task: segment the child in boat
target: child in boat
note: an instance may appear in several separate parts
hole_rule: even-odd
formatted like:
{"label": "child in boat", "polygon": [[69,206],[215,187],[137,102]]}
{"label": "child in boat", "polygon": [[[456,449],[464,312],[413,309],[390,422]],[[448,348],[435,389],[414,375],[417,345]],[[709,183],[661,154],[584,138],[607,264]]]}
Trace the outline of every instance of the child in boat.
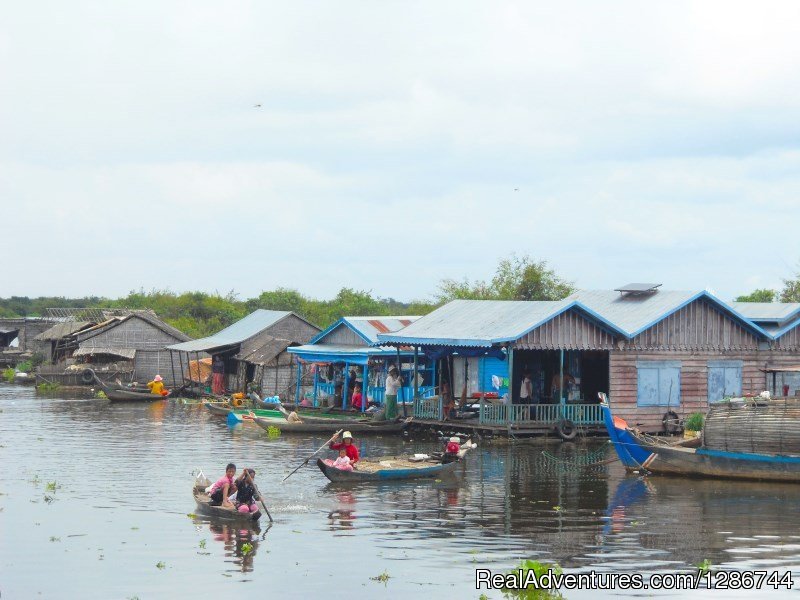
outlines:
{"label": "child in boat", "polygon": [[343,446],[339,451],[339,457],[335,460],[327,459],[323,461],[329,466],[331,466],[340,470],[353,471],[353,467],[351,463],[350,459],[347,455],[347,450]]}
{"label": "child in boat", "polygon": [[453,462],[459,460],[460,444],[460,439],[457,437],[451,437],[448,442],[445,448],[445,451],[442,457],[442,462],[445,464]]}
{"label": "child in boat", "polygon": [[224,476],[217,481],[210,487],[209,492],[212,506],[222,506],[228,508],[234,508],[233,504],[230,502],[229,497],[238,490],[234,478],[236,471],[236,465],[230,462],[226,467],[226,472]]}
{"label": "child in boat", "polygon": [[162,396],[166,395],[166,390],[163,382],[163,378],[159,375],[156,375],[153,380],[146,384],[149,389],[151,394],[156,395]]}
{"label": "child in boat", "polygon": [[250,468],[245,468],[240,477],[236,479],[235,484],[237,489],[234,504],[239,513],[254,513],[258,511],[258,507],[255,501],[258,499],[253,482],[256,473],[254,469]]}
{"label": "child in boat", "polygon": [[338,433],[334,438],[333,442],[329,446],[330,449],[335,450],[339,450],[344,449],[348,458],[353,466],[359,461],[359,452],[357,447],[353,444],[353,440],[351,432],[345,431],[342,437],[343,442],[337,442],[338,438]]}

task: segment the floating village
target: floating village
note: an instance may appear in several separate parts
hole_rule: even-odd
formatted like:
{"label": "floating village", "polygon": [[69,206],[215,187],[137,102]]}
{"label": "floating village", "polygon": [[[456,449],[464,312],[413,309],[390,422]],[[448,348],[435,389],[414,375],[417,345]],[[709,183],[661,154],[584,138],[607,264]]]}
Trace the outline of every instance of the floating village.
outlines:
{"label": "floating village", "polygon": [[[601,400],[606,398],[615,415],[645,434],[680,433],[690,416],[732,399],[754,398],[765,392],[773,399],[800,396],[800,303],[725,302],[706,291],[669,291],[656,284],[629,284],[613,290],[578,291],[561,301],[504,301],[454,300],[424,316],[343,317],[324,330],[293,312],[258,310],[209,337],[193,340],[148,311],[52,308],[44,318],[0,319],[0,360],[7,369],[39,357],[34,372],[15,372],[14,380],[54,386],[94,388],[100,385],[114,401],[114,389],[123,391],[122,400],[136,400],[143,384],[159,374],[171,396],[205,398],[210,405],[246,415],[248,410],[280,406],[301,416],[318,411],[362,419],[386,412],[387,378],[397,369],[392,385],[397,407],[383,427],[401,417],[410,427],[465,432],[473,435],[519,437],[556,434],[566,441],[582,433],[607,435]],[[143,399],[153,400],[145,388]]]}

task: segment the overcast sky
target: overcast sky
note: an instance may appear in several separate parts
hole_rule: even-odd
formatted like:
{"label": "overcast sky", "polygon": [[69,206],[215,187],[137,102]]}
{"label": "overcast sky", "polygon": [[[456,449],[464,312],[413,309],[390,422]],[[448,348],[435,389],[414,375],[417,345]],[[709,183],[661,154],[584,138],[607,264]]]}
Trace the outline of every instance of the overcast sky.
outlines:
{"label": "overcast sky", "polygon": [[498,259],[514,252],[546,260],[561,274],[583,288],[612,288],[630,281],[657,281],[672,289],[711,289],[725,299],[757,287],[777,287],[798,269],[800,242],[800,2],[340,2],[64,1],[6,3],[0,23],[0,201],[3,217],[4,272],[0,295],[123,295],[136,288],[237,292],[245,298],[282,285],[322,299],[347,286],[401,299],[429,297],[442,277],[490,278]]}

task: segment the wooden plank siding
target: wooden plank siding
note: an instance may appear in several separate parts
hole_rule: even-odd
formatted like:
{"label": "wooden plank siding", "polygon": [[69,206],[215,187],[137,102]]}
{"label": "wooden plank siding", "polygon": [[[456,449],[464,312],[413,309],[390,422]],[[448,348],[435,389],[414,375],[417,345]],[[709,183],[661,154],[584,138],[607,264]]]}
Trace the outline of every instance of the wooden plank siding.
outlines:
{"label": "wooden plank siding", "polygon": [[717,309],[704,299],[699,299],[680,309],[627,342],[626,347],[641,350],[661,349],[666,350],[702,350],[706,349],[727,350],[757,350],[759,339],[739,323]]}
{"label": "wooden plank siding", "polygon": [[616,338],[610,333],[599,327],[574,311],[570,310],[560,314],[541,326],[533,330],[515,342],[515,348],[529,350],[563,349],[568,350],[609,350],[615,347]]}
{"label": "wooden plank siding", "polygon": [[[774,342],[774,348],[777,350],[787,350],[796,351],[800,350],[800,324],[783,335]],[[800,364],[800,355],[797,358],[797,364]]]}
{"label": "wooden plank siding", "polygon": [[299,344],[306,344],[316,335],[320,332],[320,329],[293,314],[292,313],[265,330],[267,334],[275,338],[290,340]]}
{"label": "wooden plank siding", "polygon": [[316,344],[341,345],[364,347],[368,345],[360,335],[355,332],[346,325],[342,323],[316,342]]}

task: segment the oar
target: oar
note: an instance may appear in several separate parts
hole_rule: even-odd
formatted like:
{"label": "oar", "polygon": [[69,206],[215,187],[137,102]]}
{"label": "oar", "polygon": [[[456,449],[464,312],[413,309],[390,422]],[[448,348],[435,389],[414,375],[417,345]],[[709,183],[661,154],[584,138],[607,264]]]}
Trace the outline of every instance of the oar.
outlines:
{"label": "oar", "polygon": [[245,473],[249,481],[252,485],[255,491],[259,498],[259,500],[271,523],[273,522],[273,519],[263,500],[263,496],[260,492],[257,486],[247,470],[245,468]]}
{"label": "oar", "polygon": [[324,444],[318,449],[302,463],[284,478],[282,481],[283,482],[296,472],[302,467],[306,465],[314,456],[330,444],[330,442],[334,439],[341,433],[342,433],[343,429],[340,429]]}

